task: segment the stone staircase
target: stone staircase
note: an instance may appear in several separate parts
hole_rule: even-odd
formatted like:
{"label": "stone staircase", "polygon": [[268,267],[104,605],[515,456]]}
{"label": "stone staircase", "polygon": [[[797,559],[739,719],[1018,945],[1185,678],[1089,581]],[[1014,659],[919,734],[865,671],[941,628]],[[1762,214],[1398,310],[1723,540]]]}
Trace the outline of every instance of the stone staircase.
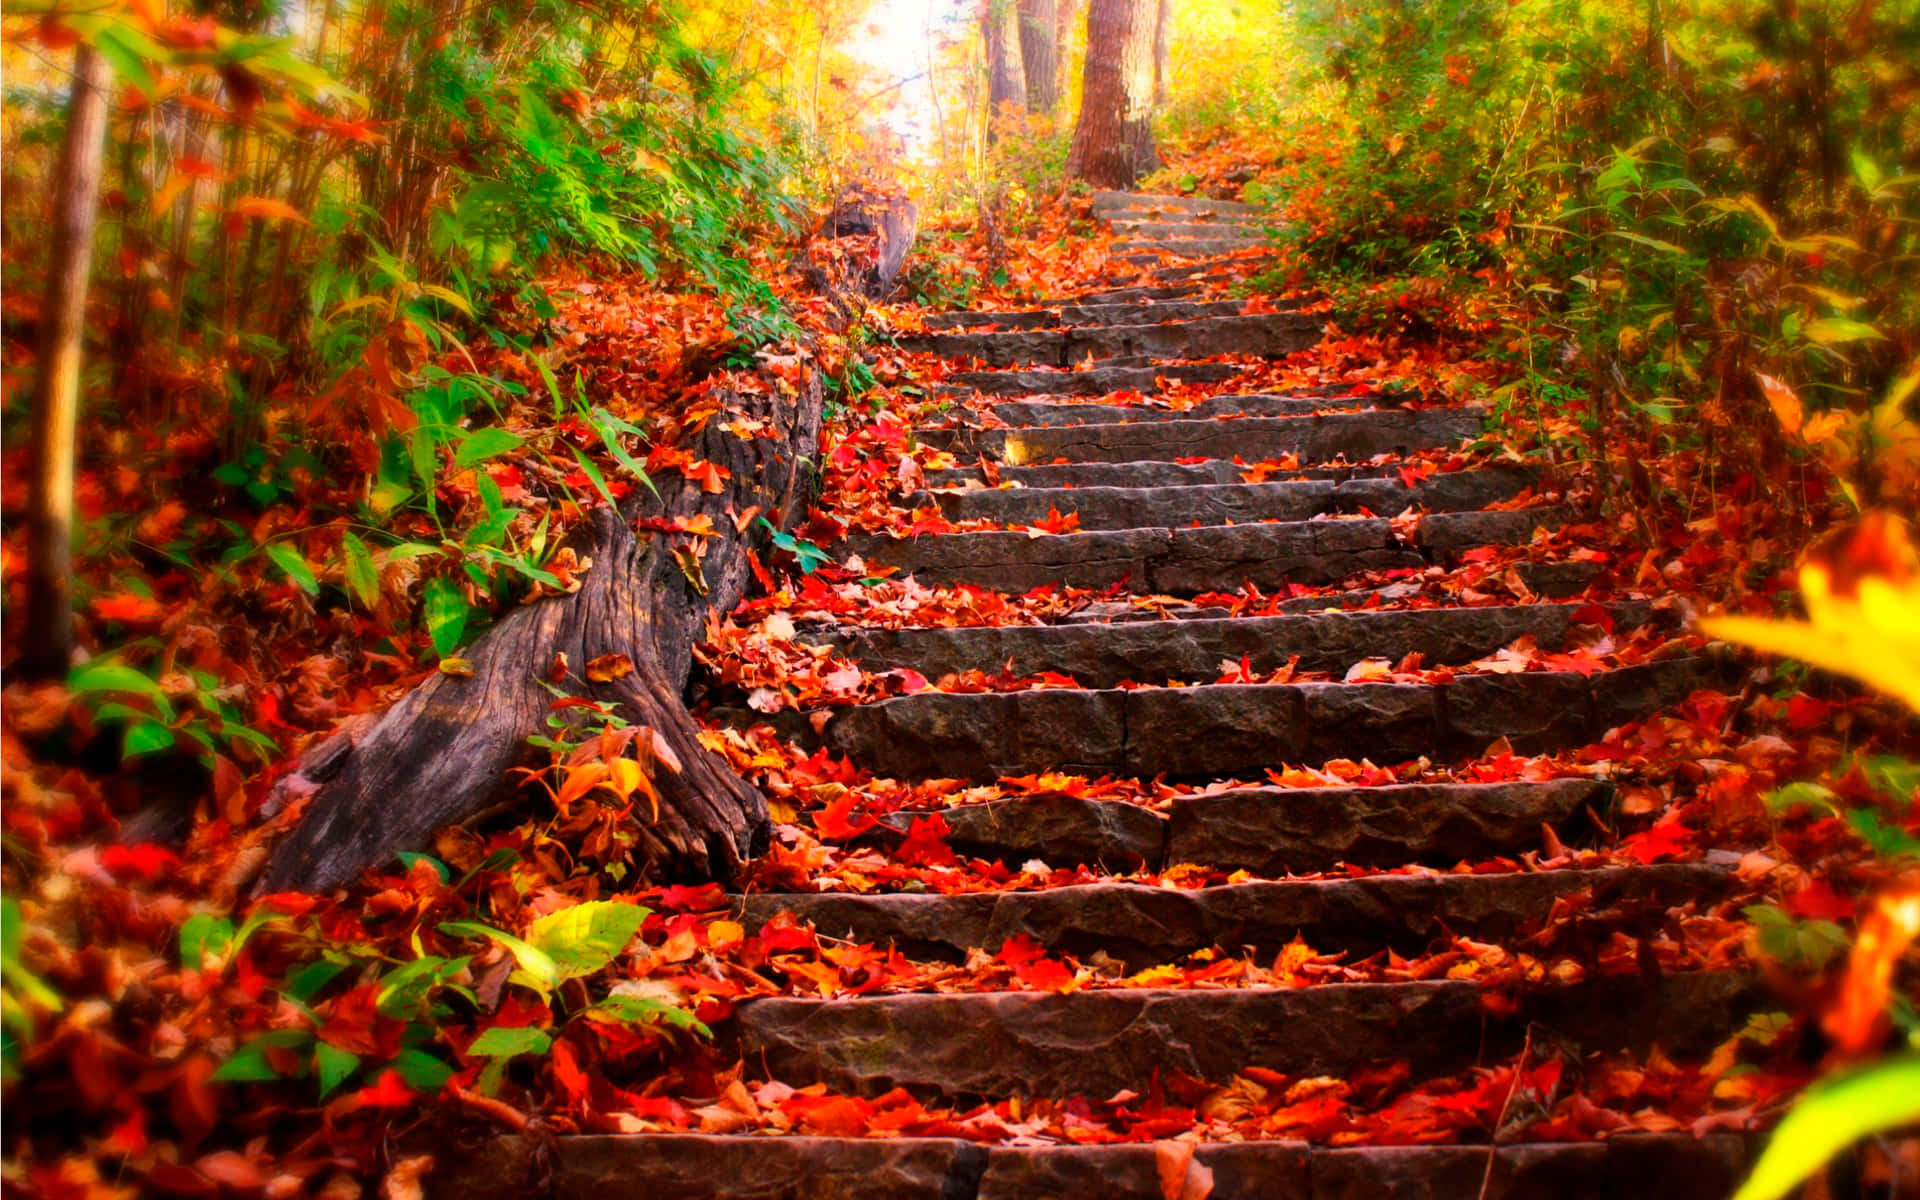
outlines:
{"label": "stone staircase", "polygon": [[[1184,284],[1117,288],[1032,311],[934,316],[918,347],[967,362],[949,381],[970,416],[919,436],[977,465],[933,473],[911,505],[1012,524],[1077,513],[1079,530],[1039,538],[1018,530],[854,539],[843,549],[921,580],[1013,592],[1051,583],[1115,590],[1116,599],[1049,625],[892,629],[848,625],[802,632],[873,670],[1061,672],[1081,688],[906,695],[836,712],[819,736],[827,748],[882,776],[982,780],[1052,771],[1198,781],[1260,779],[1268,768],[1338,759],[1464,761],[1502,738],[1519,754],[1573,748],[1726,678],[1721,663],[1684,658],[1614,670],[1460,674],[1440,683],[1216,683],[1222,660],[1342,675],[1359,660],[1423,654],[1426,666],[1466,664],[1526,636],[1551,650],[1596,616],[1592,606],[1556,601],[1585,583],[1578,564],[1541,564],[1526,577],[1538,603],[1462,608],[1411,583],[1357,588],[1347,598],[1441,603],[1357,611],[1323,595],[1260,617],[1229,616],[1209,594],[1337,583],[1364,571],[1450,566],[1475,547],[1523,542],[1569,518],[1558,506],[1497,508],[1535,480],[1518,465],[1436,474],[1410,483],[1371,460],[1476,437],[1484,415],[1473,407],[1409,407],[1339,389],[1221,396],[1180,413],[1101,396],[1169,379],[1231,379],[1237,365],[1186,361],[1219,354],[1283,355],[1318,340],[1320,320],[1292,313],[1249,315],[1205,290],[1217,256],[1258,245],[1259,210],[1220,202],[1100,193],[1094,209],[1115,228],[1117,258],[1181,256]],[[1234,786],[1175,794],[1163,810],[1054,792],[945,809],[950,845],[966,856],[1122,873],[1186,863],[1268,877],[1189,890],[1109,880],[1024,893],[745,894],[735,913],[750,934],[784,911],[830,935],[947,963],[1022,934],[1050,952],[1105,957],[1135,971],[1215,947],[1270,956],[1298,938],[1321,950],[1420,956],[1440,937],[1510,945],[1562,904],[1709,904],[1732,883],[1722,863],[1286,879],[1338,867],[1433,866],[1539,849],[1546,829],[1569,846],[1605,839],[1612,789],[1589,779],[1477,783],[1440,780],[1367,787]],[[1508,1059],[1534,1044],[1704,1056],[1760,1003],[1757,984],[1739,972],[1642,972],[1536,984],[1493,1006],[1473,979],[1436,978],[1281,987],[971,992],[748,1000],[720,1033],[754,1077],[872,1097],[896,1088],[947,1102],[1146,1093],[1177,1074],[1220,1084],[1248,1066],[1308,1078],[1403,1059],[1416,1081]],[[1163,1195],[1153,1146],[982,1145],[960,1138],[747,1138],[687,1134],[565,1138],[545,1149],[551,1193],[561,1196],[1020,1198]],[[1587,1143],[1330,1147],[1280,1140],[1201,1145],[1217,1200],[1375,1197],[1717,1197],[1732,1191],[1748,1149],[1741,1135],[1630,1134]],[[1619,632],[1662,620],[1646,602],[1603,606]],[[1142,616],[1124,597],[1148,591],[1187,600]],[[1300,463],[1249,484],[1234,459]],[[1417,505],[1427,512],[1412,534],[1383,516]],[[880,843],[917,814],[893,814]]]}

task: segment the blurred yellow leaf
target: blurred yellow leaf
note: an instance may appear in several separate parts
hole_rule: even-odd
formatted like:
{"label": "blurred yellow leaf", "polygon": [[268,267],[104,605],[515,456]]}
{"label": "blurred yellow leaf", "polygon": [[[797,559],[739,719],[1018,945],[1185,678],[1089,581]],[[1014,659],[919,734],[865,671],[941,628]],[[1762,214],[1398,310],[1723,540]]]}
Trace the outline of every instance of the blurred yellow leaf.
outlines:
{"label": "blurred yellow leaf", "polygon": [[[1920,713],[1920,575],[1905,569],[1897,577],[1884,573],[1860,574],[1850,594],[1836,592],[1832,568],[1815,562],[1801,569],[1800,584],[1808,619],[1804,622],[1738,617],[1714,618],[1701,623],[1708,636],[1726,639],[1852,677],[1900,699]],[[1913,549],[1901,520],[1885,516],[1862,527],[1875,530],[1883,543],[1866,563],[1870,568],[1912,563]]]}

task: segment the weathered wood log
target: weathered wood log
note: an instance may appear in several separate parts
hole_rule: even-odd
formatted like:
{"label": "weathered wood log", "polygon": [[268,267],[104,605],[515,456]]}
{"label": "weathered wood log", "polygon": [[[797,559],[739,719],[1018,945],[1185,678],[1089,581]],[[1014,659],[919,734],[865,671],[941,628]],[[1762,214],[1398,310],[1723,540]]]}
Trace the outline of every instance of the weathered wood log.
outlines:
{"label": "weathered wood log", "polygon": [[[765,846],[769,828],[765,797],[703,746],[683,698],[695,644],[710,613],[728,611],[742,599],[751,575],[749,551],[758,539],[756,512],[782,528],[803,512],[814,481],[811,463],[818,446],[822,397],[812,371],[801,388],[764,376],[765,391],[722,392],[722,407],[687,444],[694,455],[725,467],[731,478],[714,494],[675,474],[658,480],[659,498],[642,491],[618,513],[604,507],[590,511],[570,544],[591,563],[578,592],[538,601],[509,615],[466,651],[472,676],[435,675],[392,708],[346,750],[315,756],[327,774],[300,824],[274,851],[263,882],[267,890],[327,890],[400,851],[425,846],[436,829],[486,811],[509,790],[508,770],[538,757],[527,737],[542,730],[554,697],[540,683],[563,653],[569,666],[569,692],[616,704],[626,720],[653,728],[681,765],[677,772],[658,765],[651,780],[660,797],[658,820],[641,804],[636,857],[660,877],[726,878]],[[630,673],[600,684],[581,679],[586,664],[606,654],[625,654],[635,666]],[[713,537],[634,530],[662,524],[645,518],[701,517],[711,518]]]}

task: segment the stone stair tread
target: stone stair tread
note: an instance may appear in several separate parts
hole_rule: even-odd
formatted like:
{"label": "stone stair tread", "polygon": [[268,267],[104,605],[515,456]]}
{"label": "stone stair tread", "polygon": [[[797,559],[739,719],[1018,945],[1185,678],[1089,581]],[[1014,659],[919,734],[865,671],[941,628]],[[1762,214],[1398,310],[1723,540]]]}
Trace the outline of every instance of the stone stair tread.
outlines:
{"label": "stone stair tread", "polygon": [[914,510],[933,503],[948,521],[983,519],[1008,524],[1032,524],[1058,515],[1075,515],[1080,530],[1088,531],[1160,526],[1179,527],[1272,520],[1299,521],[1325,514],[1352,514],[1365,510],[1379,516],[1394,516],[1415,505],[1428,513],[1473,510],[1510,498],[1535,479],[1534,473],[1523,469],[1495,468],[1437,474],[1410,484],[1392,476],[1344,480],[1283,479],[1254,483],[1229,483],[1147,488],[1100,487],[1056,488],[980,488],[908,494],[900,503]]}
{"label": "stone stair tread", "polygon": [[1156,301],[1149,298],[1131,302],[1097,303],[1062,302],[1050,307],[996,311],[970,311],[927,315],[924,322],[929,330],[973,329],[989,325],[1003,329],[1034,329],[1070,326],[1133,325],[1159,320],[1189,320],[1203,317],[1242,315],[1247,301],[1238,299],[1192,300],[1169,298]]}
{"label": "stone stair tread", "polygon": [[1207,197],[1144,193],[1113,190],[1095,190],[1091,201],[1096,214],[1119,212],[1166,210],[1259,215],[1268,214],[1271,210],[1264,206],[1245,202],[1219,200]]}
{"label": "stone stair tread", "polygon": [[900,539],[882,535],[847,538],[839,547],[842,554],[859,555],[868,566],[891,566],[925,584],[965,584],[991,590],[1020,591],[1051,585],[1097,588],[1124,584],[1136,592],[1176,595],[1238,590],[1248,583],[1267,591],[1291,584],[1327,585],[1369,570],[1420,570],[1473,546],[1526,544],[1537,527],[1564,524],[1568,511],[1557,506],[1509,510],[1427,514],[1422,520],[1413,547],[1397,541],[1390,519],[1301,520],[1173,528],[1143,527],[1034,536],[1024,531],[955,532]]}
{"label": "stone stair tread", "polygon": [[1180,410],[1147,404],[1081,403],[1041,400],[1002,401],[992,405],[989,411],[1012,427],[1032,427],[1119,423],[1170,418],[1205,419],[1247,416],[1289,416],[1362,408],[1399,408],[1407,397],[1400,394],[1360,394],[1338,387],[1285,393],[1241,393],[1212,396]]}
{"label": "stone stair tread", "polygon": [[1610,728],[1677,703],[1699,688],[1725,681],[1720,660],[1694,656],[1584,674],[1561,671],[1460,675],[1445,683],[1357,683],[1209,684],[1186,687],[1119,689],[1045,688],[1025,691],[965,693],[923,692],[836,711],[825,727],[825,745],[878,775],[904,779],[961,778],[984,781],[1056,770],[1085,775],[1191,778],[1256,777],[1269,768],[1363,757],[1384,765],[1424,758],[1465,759],[1503,738],[1519,753],[1542,753],[1586,744]]}
{"label": "stone stair tread", "polygon": [[1154,392],[1162,379],[1175,383],[1224,383],[1243,373],[1246,367],[1235,363],[1171,363],[1116,366],[1110,363],[1080,370],[1032,368],[955,371],[946,377],[946,387],[960,392],[999,396],[1044,395],[1100,396],[1122,391]]}
{"label": "stone stair tread", "polygon": [[[997,950],[1006,940],[1024,935],[1051,952],[1086,958],[1103,951],[1133,970],[1172,961],[1209,946],[1269,952],[1300,938],[1317,949],[1344,948],[1356,959],[1387,949],[1409,956],[1425,952],[1436,940],[1457,935],[1495,944],[1530,932],[1561,898],[1590,893],[1597,908],[1621,902],[1651,902],[1663,907],[1716,901],[1727,893],[1733,876],[1721,867],[1698,862],[1647,866],[1556,869],[1496,874],[1432,873],[1246,882],[1185,890],[1125,882],[1100,882],[1026,892],[942,894],[755,893],[733,898],[735,916],[751,934],[783,911],[810,923],[823,935],[880,947],[891,945],[920,960],[960,961],[972,949]],[[1482,785],[1523,792],[1522,784]],[[1583,781],[1558,781],[1552,786],[1567,789]],[[1122,802],[1104,802],[1111,809],[1132,809]]]}
{"label": "stone stair tread", "polygon": [[903,349],[977,361],[988,366],[1049,365],[1062,368],[1089,359],[1137,356],[1172,359],[1196,359],[1225,354],[1282,356],[1318,343],[1325,316],[1282,312],[1197,317],[1193,319],[1135,324],[1113,324],[1003,331],[941,332],[898,338]]}
{"label": "stone stair tread", "polygon": [[[559,1200],[615,1200],[627,1196],[679,1200],[1074,1200],[1093,1195],[1120,1200],[1158,1200],[1163,1195],[1155,1147],[1144,1143],[1097,1145],[986,1145],[961,1138],[651,1133],[492,1138],[467,1155],[448,1156],[422,1178],[428,1200],[460,1200],[507,1191]],[[1283,1139],[1197,1143],[1192,1160],[1212,1174],[1211,1200],[1376,1200],[1381,1197],[1439,1197],[1492,1200],[1621,1200],[1703,1200],[1732,1194],[1752,1154],[1747,1138],[1737,1133],[1623,1133],[1588,1142],[1326,1147]]]}
{"label": "stone stair tread", "polygon": [[[1186,260],[1147,271],[1146,278],[1156,283],[1191,283],[1203,286],[1233,284],[1258,271],[1273,266],[1278,260],[1271,254],[1250,255],[1242,253],[1217,257]],[[1115,258],[1134,266],[1149,266],[1165,262],[1165,255],[1123,256]]]}
{"label": "stone stair tread", "polygon": [[[1108,487],[1143,488],[1241,484],[1252,460],[1235,462],[1228,458],[1210,458],[1187,462],[1164,461],[1147,459],[1119,462],[1054,463],[996,466],[1000,482],[1032,489]],[[1269,480],[1289,481],[1371,479],[1396,477],[1403,463],[1391,462],[1305,466],[1268,475]],[[971,466],[926,471],[927,486],[937,489],[987,486],[981,468]]]}
{"label": "stone stair tread", "polygon": [[1343,1075],[1370,1062],[1405,1061],[1416,1081],[1455,1074],[1491,1057],[1518,1053],[1534,1025],[1591,1051],[1660,1050],[1672,1056],[1702,1055],[1736,1031],[1765,995],[1762,985],[1744,972],[1670,972],[1653,983],[1637,976],[1603,976],[1578,985],[1548,985],[1517,990],[1498,1014],[1487,1009],[1481,984],[1467,980],[1316,985],[1302,988],[1085,990],[1072,993],[1000,992],[868,996],[851,1000],[769,997],[743,1002],[721,1032],[729,1048],[792,1087],[823,1083],[837,1091],[875,1096],[900,1086],[918,1094],[960,1099],[1020,1096],[1106,1096],[1128,1089],[1144,1092],[1172,1071],[1217,1084],[1249,1065],[1296,1075]]}
{"label": "stone stair tread", "polygon": [[1034,306],[1040,308],[1054,308],[1069,305],[1135,303],[1143,301],[1171,300],[1192,297],[1202,289],[1195,284],[1151,285],[1132,284],[1105,287],[1069,296],[1046,298],[1034,302]]}
{"label": "stone stair tread", "polygon": [[[1419,652],[1427,666],[1467,664],[1529,635],[1544,649],[1559,648],[1587,606],[1568,603],[1536,603],[1524,605],[1424,608],[1251,617],[1047,625],[885,629],[845,626],[806,635],[809,642],[829,645],[872,671],[909,666],[931,679],[971,669],[1008,670],[1017,677],[1052,671],[1069,675],[1086,687],[1112,687],[1122,683],[1209,682],[1220,676],[1222,660],[1245,661],[1256,675],[1280,669],[1295,655],[1301,671],[1342,671],[1364,658],[1400,659]],[[1622,602],[1599,607],[1618,629],[1631,629],[1652,620],[1653,606],[1643,602]]]}
{"label": "stone stair tread", "polygon": [[1229,254],[1243,250],[1267,245],[1270,238],[1256,230],[1242,234],[1221,233],[1206,237],[1190,236],[1129,237],[1115,240],[1110,247],[1124,261],[1135,262],[1143,255],[1152,260],[1167,257],[1192,257]]}
{"label": "stone stair tread", "polygon": [[1116,246],[1111,261],[1137,267],[1156,267],[1147,276],[1157,281],[1204,279],[1210,276],[1228,277],[1233,267],[1268,264],[1274,260],[1270,254],[1248,255],[1245,251],[1263,248],[1264,243],[1250,241],[1245,243],[1193,242],[1147,251],[1129,251]]}
{"label": "stone stair tread", "polygon": [[[1443,867],[1462,861],[1516,854],[1541,846],[1543,828],[1551,827],[1565,844],[1585,844],[1597,828],[1590,812],[1609,807],[1612,789],[1596,780],[1569,779],[1546,782],[1401,784],[1367,788],[1252,787],[1174,797],[1166,817],[1140,805],[1051,792],[944,808],[948,844],[964,855],[1017,868],[1036,859],[1052,867],[1084,866],[1109,871],[1159,870],[1180,862],[1274,876],[1333,870],[1343,864],[1388,868],[1409,864]],[[903,809],[880,819],[889,833],[903,833],[926,813]]]}
{"label": "stone stair tread", "polygon": [[1273,221],[1272,217],[1262,218],[1251,215],[1213,216],[1191,213],[1130,216],[1116,215],[1107,222],[1116,235],[1151,237],[1160,236],[1210,236],[1217,233],[1229,236],[1246,234],[1263,235]]}
{"label": "stone stair tread", "polygon": [[1294,416],[1197,419],[1178,414],[1113,423],[1007,429],[931,428],[915,430],[919,439],[929,445],[967,455],[987,454],[1009,463],[1168,461],[1180,458],[1240,459],[1251,462],[1293,455],[1306,462],[1346,458],[1364,460],[1378,454],[1405,454],[1408,450],[1445,447],[1479,435],[1486,415],[1483,407],[1468,405],[1430,408],[1318,412]]}

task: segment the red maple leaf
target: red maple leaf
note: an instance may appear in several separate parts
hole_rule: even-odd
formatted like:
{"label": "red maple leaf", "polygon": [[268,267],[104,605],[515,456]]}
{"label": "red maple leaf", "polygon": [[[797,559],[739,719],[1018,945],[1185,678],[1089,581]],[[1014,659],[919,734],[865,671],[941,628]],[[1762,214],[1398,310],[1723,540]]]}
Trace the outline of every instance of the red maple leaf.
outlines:
{"label": "red maple leaf", "polygon": [[402,1078],[397,1070],[389,1068],[381,1074],[375,1085],[361,1089],[355,1096],[362,1107],[393,1107],[398,1108],[411,1107],[417,1103],[415,1094]]}
{"label": "red maple leaf", "polygon": [[1783,907],[1794,916],[1801,919],[1821,919],[1834,921],[1852,918],[1856,911],[1856,904],[1852,899],[1842,896],[1825,879],[1816,879],[1784,899]]}
{"label": "red maple leaf", "polygon": [[131,880],[152,880],[164,872],[181,864],[179,857],[167,848],[150,843],[139,843],[129,845],[111,844],[101,849],[99,859],[101,866],[123,882]]}
{"label": "red maple leaf", "polygon": [[1693,845],[1694,833],[1677,818],[1669,816],[1647,830],[1624,839],[1620,848],[1642,864],[1650,864],[1663,857],[1682,854]]}
{"label": "red maple leaf", "polygon": [[875,826],[878,822],[877,818],[863,814],[856,816],[854,810],[859,800],[858,793],[849,791],[813,815],[813,824],[823,837],[835,840],[850,839]]}
{"label": "red maple leaf", "polygon": [[957,857],[945,840],[951,830],[942,815],[937,814],[913,820],[904,839],[895,852],[896,859],[907,864],[927,866],[951,866],[957,864]]}

